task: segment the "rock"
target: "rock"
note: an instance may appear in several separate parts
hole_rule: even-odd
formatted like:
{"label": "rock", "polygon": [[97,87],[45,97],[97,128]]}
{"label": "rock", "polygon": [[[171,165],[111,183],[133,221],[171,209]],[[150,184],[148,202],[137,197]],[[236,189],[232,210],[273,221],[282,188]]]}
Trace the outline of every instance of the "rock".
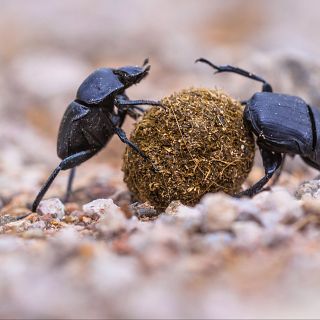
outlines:
{"label": "rock", "polygon": [[8,214],[4,214],[6,215],[0,216],[0,226],[5,225],[5,224],[19,220],[19,217],[13,216]]}
{"label": "rock", "polygon": [[234,239],[234,235],[231,234],[233,233],[222,231],[217,231],[219,232],[209,233],[204,235],[202,239],[202,243],[203,245],[207,245],[212,248],[217,250],[218,249],[223,249],[227,246],[233,243]]}
{"label": "rock", "polygon": [[13,233],[21,233],[27,230],[28,230],[31,225],[31,222],[27,220],[23,219],[25,220],[20,220],[8,223],[0,228],[0,233],[6,232]]}
{"label": "rock", "polygon": [[294,235],[294,230],[291,228],[287,226],[283,225],[278,225],[273,228],[266,229],[261,238],[261,242],[263,246],[274,247],[280,244],[289,239]]}
{"label": "rock", "polygon": [[320,198],[316,198],[306,197],[302,200],[302,207],[306,215],[307,214],[315,214],[320,216]]}
{"label": "rock", "polygon": [[299,199],[311,198],[320,199],[320,180],[308,180],[310,181],[306,181],[301,184],[296,191],[295,196]]}
{"label": "rock", "polygon": [[252,245],[257,245],[260,241],[263,233],[263,229],[257,224],[254,222],[248,222],[250,221],[245,222],[239,221],[241,222],[235,222],[232,227],[232,231],[233,231],[236,237],[236,243],[244,247],[249,247]]}
{"label": "rock", "polygon": [[279,223],[292,223],[299,219],[303,215],[303,211],[301,207],[300,202],[292,196],[289,192],[284,189],[279,187],[275,187],[271,192],[263,192],[259,194],[252,200],[255,204],[260,210],[259,218],[265,227],[273,227]]}
{"label": "rock", "polygon": [[42,220],[38,220],[40,221],[35,221],[37,222],[32,223],[31,228],[33,228],[43,230],[46,228],[46,223]]}
{"label": "rock", "polygon": [[182,203],[178,200],[174,201],[172,201],[166,209],[165,212],[165,214],[170,215],[176,215],[179,209],[182,205]]}
{"label": "rock", "polygon": [[[163,221],[167,221],[173,223],[173,220],[174,221],[181,226],[184,231],[191,232],[196,232],[202,229],[203,222],[203,218],[202,205],[200,204],[195,207],[190,207],[183,205],[179,206],[176,210],[176,214],[174,215],[164,215],[160,217]],[[170,218],[168,219],[165,218]]]}
{"label": "rock", "polygon": [[237,201],[229,196],[222,193],[218,193],[216,194],[209,194],[204,197],[201,202],[203,206],[202,209],[204,214],[203,221],[204,222],[203,227],[205,231],[210,232],[220,230],[229,229],[237,217],[238,213]]}
{"label": "rock", "polygon": [[45,235],[43,230],[39,228],[31,228],[29,229],[25,232],[22,234],[23,238],[44,238]]}
{"label": "rock", "polygon": [[95,215],[96,214],[100,216],[105,215],[111,212],[116,212],[120,214],[122,214],[121,209],[116,205],[114,203],[112,199],[98,199],[86,204],[82,207],[85,214],[89,216],[91,215]]}
{"label": "rock", "polygon": [[61,219],[63,218],[65,214],[64,207],[63,203],[57,198],[53,198],[46,200],[42,200],[39,205],[37,209],[37,212],[41,215],[49,215],[60,220]]}
{"label": "rock", "polygon": [[95,229],[101,234],[106,236],[110,236],[122,231],[126,230],[127,224],[127,220],[124,214],[119,207],[115,205],[111,199],[99,199],[91,202],[83,206],[83,211],[88,215],[98,214],[101,217],[95,225]]}

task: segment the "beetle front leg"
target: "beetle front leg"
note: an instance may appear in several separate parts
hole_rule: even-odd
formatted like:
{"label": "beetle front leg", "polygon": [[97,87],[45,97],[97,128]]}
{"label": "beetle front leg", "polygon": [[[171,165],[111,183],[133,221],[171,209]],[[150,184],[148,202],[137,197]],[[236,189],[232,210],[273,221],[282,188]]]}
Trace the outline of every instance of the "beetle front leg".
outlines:
{"label": "beetle front leg", "polygon": [[140,105],[145,105],[162,106],[161,102],[160,101],[144,100],[129,100],[124,98],[120,96],[118,96],[115,100],[115,105],[118,107],[129,107],[134,108],[140,111],[140,112],[144,112],[145,110],[136,106]]}
{"label": "beetle front leg", "polygon": [[240,68],[228,65],[219,66],[214,64],[208,60],[203,58],[199,58],[194,62],[202,62],[210,66],[217,71],[214,72],[216,73],[229,72],[238,74],[251,79],[262,83],[263,84],[262,88],[262,92],[273,92],[272,86],[265,80],[262,78],[252,73]]}
{"label": "beetle front leg", "polygon": [[246,196],[252,197],[262,191],[263,188],[268,182],[281,165],[283,161],[282,159],[282,155],[279,153],[274,153],[269,151],[262,148],[260,148],[260,151],[263,162],[263,165],[265,169],[265,176],[256,183],[251,187],[244,191],[243,191],[236,195],[237,197]]}
{"label": "beetle front leg", "polygon": [[121,141],[129,146],[142,157],[146,160],[149,158],[133,143],[128,139],[125,133],[121,128],[115,127],[114,129],[116,134],[117,134]]}
{"label": "beetle front leg", "polygon": [[150,161],[151,164],[154,172],[158,172],[158,170],[156,166],[155,166],[147,155],[138,148],[140,147],[137,146],[132,142],[128,139],[125,133],[121,128],[115,127],[114,129],[116,134],[117,134],[121,141],[126,144],[130,147],[136,152],[145,160]]}

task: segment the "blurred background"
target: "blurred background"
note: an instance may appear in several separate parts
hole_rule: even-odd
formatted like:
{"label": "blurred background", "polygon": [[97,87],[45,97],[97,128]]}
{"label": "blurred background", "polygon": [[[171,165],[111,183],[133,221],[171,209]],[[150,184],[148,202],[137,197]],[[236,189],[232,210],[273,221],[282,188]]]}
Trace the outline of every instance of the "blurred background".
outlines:
{"label": "blurred background", "polygon": [[[1,0],[0,21],[0,148],[0,186],[5,188],[4,192],[12,192],[18,188],[34,193],[50,172],[59,162],[56,153],[56,139],[59,123],[67,106],[74,98],[77,89],[86,76],[96,68],[103,66],[110,67],[141,64],[144,59],[149,56],[152,68],[149,77],[127,92],[132,99],[160,99],[176,90],[192,86],[221,87],[237,98],[246,98],[259,89],[259,85],[236,76],[228,75],[213,76],[212,71],[202,65],[195,65],[194,60],[199,57],[205,57],[219,64],[235,64],[263,76],[273,84],[275,90],[298,95],[312,103],[320,105],[319,87],[320,83],[319,69],[320,39],[317,31],[320,25],[318,1],[303,2],[285,0],[261,1],[249,0],[211,1],[199,0],[156,1],[128,0],[116,1],[88,0],[52,1],[30,0],[26,2],[15,0]],[[116,181],[121,181],[120,162],[124,147],[115,136],[104,151],[80,167],[80,176],[89,174],[92,162],[103,163],[102,172],[106,171],[106,177],[116,176]],[[123,128],[129,133],[133,124],[128,120]],[[56,181],[64,185],[66,176],[62,174]],[[108,167],[118,168],[111,172]],[[82,181],[77,179],[76,184]]]}

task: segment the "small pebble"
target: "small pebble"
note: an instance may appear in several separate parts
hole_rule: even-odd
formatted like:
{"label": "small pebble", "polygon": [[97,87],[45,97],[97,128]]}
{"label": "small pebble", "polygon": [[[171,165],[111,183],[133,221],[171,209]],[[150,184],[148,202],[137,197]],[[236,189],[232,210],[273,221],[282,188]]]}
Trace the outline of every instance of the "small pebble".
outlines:
{"label": "small pebble", "polygon": [[296,198],[301,199],[311,198],[320,199],[320,180],[310,180],[302,183],[297,189],[295,193]]}
{"label": "small pebble", "polygon": [[107,214],[111,212],[117,212],[122,215],[121,209],[116,205],[114,203],[112,199],[96,199],[98,200],[91,201],[91,202],[84,205],[83,206],[83,210],[85,214],[89,216],[92,215],[98,214],[100,216]]}
{"label": "small pebble", "polygon": [[63,218],[65,214],[64,207],[63,203],[57,198],[53,198],[46,200],[42,200],[39,205],[37,209],[37,213],[39,213],[41,215],[50,215],[54,218],[61,219]]}
{"label": "small pebble", "polygon": [[234,199],[221,193],[215,194],[209,194],[204,197],[201,202],[203,204],[204,220],[204,229],[208,232],[227,229],[231,228],[233,222],[234,222],[238,215],[237,200]]}

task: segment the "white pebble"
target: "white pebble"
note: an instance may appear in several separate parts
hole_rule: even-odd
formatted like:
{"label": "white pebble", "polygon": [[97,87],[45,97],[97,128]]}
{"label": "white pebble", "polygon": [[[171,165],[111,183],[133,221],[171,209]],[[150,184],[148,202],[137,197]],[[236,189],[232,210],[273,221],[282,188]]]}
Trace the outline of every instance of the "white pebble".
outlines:
{"label": "white pebble", "polygon": [[61,219],[63,218],[65,214],[64,207],[63,203],[57,198],[53,198],[46,200],[42,200],[39,205],[37,209],[37,212],[42,215],[48,214],[54,217],[55,218]]}
{"label": "white pebble", "polygon": [[116,205],[114,203],[112,199],[97,199],[93,201],[84,205],[83,206],[83,210],[86,215],[92,215],[97,214],[100,216],[110,213],[115,212],[122,214],[122,212],[120,208]]}

